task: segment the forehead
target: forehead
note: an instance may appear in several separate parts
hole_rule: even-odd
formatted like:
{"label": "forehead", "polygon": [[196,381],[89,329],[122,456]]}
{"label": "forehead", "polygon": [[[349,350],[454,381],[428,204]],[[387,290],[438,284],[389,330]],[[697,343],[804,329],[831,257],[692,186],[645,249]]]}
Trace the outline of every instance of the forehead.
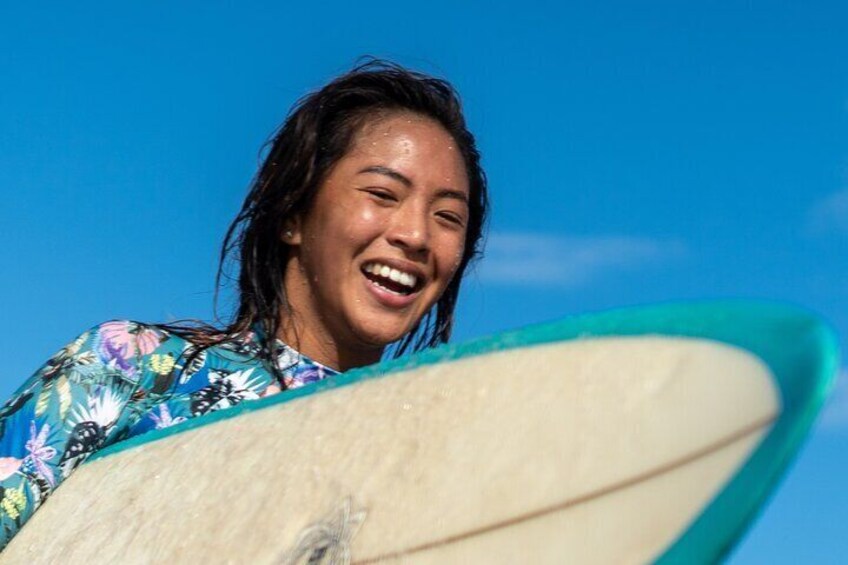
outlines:
{"label": "forehead", "polygon": [[353,159],[360,163],[367,161],[369,165],[393,165],[397,167],[407,168],[406,172],[412,175],[419,173],[436,173],[447,176],[457,188],[467,189],[467,174],[465,160],[454,138],[441,124],[429,117],[409,112],[404,112],[370,118],[358,128],[352,139],[351,146],[343,159]]}

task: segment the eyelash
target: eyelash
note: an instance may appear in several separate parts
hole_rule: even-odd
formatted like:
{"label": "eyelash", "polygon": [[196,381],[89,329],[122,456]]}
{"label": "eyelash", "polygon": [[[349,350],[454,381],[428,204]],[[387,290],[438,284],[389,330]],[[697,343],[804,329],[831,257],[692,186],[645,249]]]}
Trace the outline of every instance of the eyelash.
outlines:
{"label": "eyelash", "polygon": [[463,223],[462,219],[458,216],[452,213],[439,212],[437,215],[442,218],[448,221],[452,224],[458,227],[463,227]]}
{"label": "eyelash", "polygon": [[385,190],[375,189],[367,189],[366,191],[373,196],[379,200],[384,201],[395,201],[398,199],[390,192]]}
{"label": "eyelash", "polygon": [[[383,189],[376,189],[373,188],[369,189],[364,189],[367,193],[376,199],[381,202],[396,202],[397,198],[390,191]],[[438,212],[437,216],[449,222],[456,227],[464,227],[464,222],[462,218],[454,213],[442,212]]]}

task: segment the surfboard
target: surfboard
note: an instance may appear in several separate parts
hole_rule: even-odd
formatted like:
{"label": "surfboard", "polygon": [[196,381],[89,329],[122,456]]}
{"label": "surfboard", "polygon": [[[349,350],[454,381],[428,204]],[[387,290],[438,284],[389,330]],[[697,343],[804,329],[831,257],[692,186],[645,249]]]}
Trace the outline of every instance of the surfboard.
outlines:
{"label": "surfboard", "polygon": [[127,440],[95,455],[62,485],[4,550],[3,562],[49,562],[414,563],[710,563],[725,555],[753,519],[805,437],[831,385],[838,364],[834,334],[816,316],[790,306],[744,302],[715,302],[650,306],[578,316],[394,360]]}

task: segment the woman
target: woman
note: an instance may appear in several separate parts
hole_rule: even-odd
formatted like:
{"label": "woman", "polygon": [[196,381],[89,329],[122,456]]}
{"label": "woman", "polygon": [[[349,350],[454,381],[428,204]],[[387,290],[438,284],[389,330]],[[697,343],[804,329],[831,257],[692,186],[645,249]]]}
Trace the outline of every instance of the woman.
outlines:
{"label": "woman", "polygon": [[3,546],[66,476],[95,451],[123,439],[335,375],[339,372],[379,361],[388,345],[396,344],[396,355],[449,341],[461,279],[470,260],[476,256],[487,206],[486,184],[473,137],[466,127],[457,95],[448,83],[377,60],[357,67],[299,102],[277,133],[240,212],[225,237],[218,278],[229,254],[238,253],[239,306],[233,321],[223,329],[201,324],[145,325],[127,321],[106,322],[82,334],[42,366],[0,410],[0,518]]}

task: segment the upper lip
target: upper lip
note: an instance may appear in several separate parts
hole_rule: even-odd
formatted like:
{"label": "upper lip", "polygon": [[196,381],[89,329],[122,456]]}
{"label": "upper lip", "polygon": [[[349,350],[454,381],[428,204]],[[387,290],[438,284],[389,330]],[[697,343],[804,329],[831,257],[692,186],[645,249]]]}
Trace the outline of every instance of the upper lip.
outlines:
{"label": "upper lip", "polygon": [[423,269],[414,263],[403,260],[388,258],[375,258],[364,261],[361,266],[361,270],[364,270],[364,266],[372,263],[376,263],[387,266],[393,269],[415,276],[417,281],[416,288],[420,288],[427,279],[427,277]]}

